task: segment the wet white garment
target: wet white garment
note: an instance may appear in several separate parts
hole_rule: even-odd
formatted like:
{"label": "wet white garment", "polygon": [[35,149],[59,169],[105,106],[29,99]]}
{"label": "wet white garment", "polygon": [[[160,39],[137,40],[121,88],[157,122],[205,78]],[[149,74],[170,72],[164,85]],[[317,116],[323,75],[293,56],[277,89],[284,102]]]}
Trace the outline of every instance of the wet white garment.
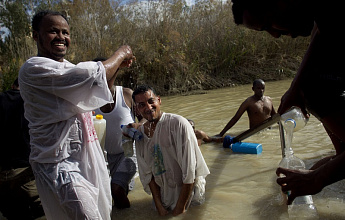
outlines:
{"label": "wet white garment", "polygon": [[174,209],[178,200],[183,183],[188,184],[201,180],[201,182],[194,185],[199,189],[194,189],[194,193],[196,192],[200,195],[204,196],[206,182],[204,178],[210,173],[198,145],[197,140],[192,127],[188,121],[183,117],[175,114],[163,113],[158,123],[157,123],[153,137],[149,138],[145,135],[143,126],[140,127],[140,131],[144,134],[144,138],[136,143],[136,149],[139,172],[140,179],[146,192],[151,195],[149,184],[153,175],[155,180],[161,191],[161,197],[163,205],[166,209],[170,210]]}
{"label": "wet white garment", "polygon": [[37,186],[47,219],[110,219],[111,205],[110,181],[104,158],[93,124],[92,115],[90,111],[112,101],[112,97],[107,85],[105,69],[101,62],[85,62],[74,65],[66,60],[59,62],[43,57],[31,57],[21,68],[19,74],[19,81],[25,109],[25,117],[29,120],[31,150],[30,161],[36,178]]}

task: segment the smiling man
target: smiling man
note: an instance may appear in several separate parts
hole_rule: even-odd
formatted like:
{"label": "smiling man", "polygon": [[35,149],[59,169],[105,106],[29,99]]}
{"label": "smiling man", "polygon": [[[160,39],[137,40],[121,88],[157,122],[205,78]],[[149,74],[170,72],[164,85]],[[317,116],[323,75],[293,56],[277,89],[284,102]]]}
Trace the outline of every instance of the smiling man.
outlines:
{"label": "smiling man", "polygon": [[205,197],[205,177],[210,173],[198,146],[197,140],[192,127],[188,120],[181,116],[174,114],[162,112],[160,108],[161,104],[161,100],[152,87],[148,86],[140,86],[134,91],[132,96],[137,108],[139,114],[147,120],[143,125],[139,128],[143,134],[144,138],[136,143],[136,150],[140,179],[146,192],[152,195],[155,206],[158,212],[162,216],[166,216],[170,211],[175,216],[185,212],[188,208],[191,202],[202,203]]}
{"label": "smiling man", "polygon": [[112,82],[119,68],[130,66],[134,58],[130,46],[122,46],[107,60],[103,62],[85,62],[75,65],[64,59],[70,44],[70,29],[66,17],[57,12],[43,11],[36,14],[32,19],[33,37],[37,43],[38,55],[27,60],[20,70],[19,79],[25,110],[25,116],[29,122],[31,151],[30,161],[36,180],[37,187],[47,219],[110,219],[111,205],[110,181],[105,161],[93,124],[91,111],[113,101],[109,88],[108,82]]}

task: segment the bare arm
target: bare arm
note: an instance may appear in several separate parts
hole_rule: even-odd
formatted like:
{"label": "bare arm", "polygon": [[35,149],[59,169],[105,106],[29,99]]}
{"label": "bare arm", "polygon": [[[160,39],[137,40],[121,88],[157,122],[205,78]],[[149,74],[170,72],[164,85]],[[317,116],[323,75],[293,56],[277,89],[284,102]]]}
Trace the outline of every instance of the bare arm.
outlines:
{"label": "bare arm", "polygon": [[161,199],[160,188],[156,183],[154,180],[154,179],[153,175],[152,178],[149,184],[149,185],[152,195],[155,205],[160,216],[164,216],[168,214],[168,212],[163,206]]}
{"label": "bare arm", "polygon": [[185,212],[187,203],[188,202],[192,192],[194,186],[194,182],[193,184],[183,184],[179,197],[179,198],[175,207],[172,213],[175,217],[176,216]]}
{"label": "bare arm", "polygon": [[227,124],[221,132],[216,136],[224,136],[224,135],[230,128],[234,126],[241,117],[246,110],[247,110],[248,104],[248,99],[244,101],[239,108],[236,113],[232,118]]}
{"label": "bare arm", "polygon": [[119,68],[124,67],[129,67],[135,59],[135,57],[133,56],[131,48],[127,45],[124,45],[119,48],[111,57],[106,60],[102,62],[105,68],[106,72],[106,76],[108,83],[109,88],[111,89],[111,88],[114,83]]}
{"label": "bare arm", "polygon": [[269,97],[268,97],[270,101],[272,106],[271,109],[271,117],[276,114],[276,112],[273,105],[272,99]]}

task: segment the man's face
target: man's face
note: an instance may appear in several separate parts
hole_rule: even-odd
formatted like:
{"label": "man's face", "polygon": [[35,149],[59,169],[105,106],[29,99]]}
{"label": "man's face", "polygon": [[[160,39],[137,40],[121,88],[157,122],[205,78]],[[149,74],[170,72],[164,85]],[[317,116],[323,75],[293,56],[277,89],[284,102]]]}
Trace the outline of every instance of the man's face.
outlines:
{"label": "man's face", "polygon": [[58,61],[62,62],[65,55],[70,44],[70,31],[69,26],[66,20],[62,16],[56,15],[46,15],[42,20],[40,24],[40,28],[38,32],[34,30],[34,38],[37,43],[38,52],[38,56],[46,57]]}
{"label": "man's face", "polygon": [[160,109],[161,101],[160,97],[155,95],[151,90],[149,90],[144,93],[142,93],[135,95],[135,100],[136,106],[138,111],[141,115],[143,117],[150,122],[157,120],[161,117],[161,113]]}
{"label": "man's face", "polygon": [[265,84],[263,83],[258,83],[254,86],[253,86],[252,90],[254,91],[254,95],[258,98],[262,98],[264,94],[265,88]]}

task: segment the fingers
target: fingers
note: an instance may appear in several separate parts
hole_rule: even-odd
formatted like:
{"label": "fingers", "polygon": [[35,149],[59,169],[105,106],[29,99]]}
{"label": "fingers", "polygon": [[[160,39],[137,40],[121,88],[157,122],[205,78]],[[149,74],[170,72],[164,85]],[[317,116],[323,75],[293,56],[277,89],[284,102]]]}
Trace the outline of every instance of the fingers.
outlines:
{"label": "fingers", "polygon": [[124,52],[125,55],[124,60],[130,60],[134,59],[133,53],[131,47],[127,45],[122,45],[120,49]]}
{"label": "fingers", "polygon": [[286,169],[281,167],[278,167],[276,170],[276,175],[280,177],[282,173],[284,176],[286,176],[286,173],[290,172]]}
{"label": "fingers", "polygon": [[278,169],[277,167],[276,174],[278,176],[280,176],[280,178],[277,178],[276,182],[281,186],[281,191],[285,193],[288,192],[289,192],[287,203],[287,205],[293,204],[292,203],[297,196],[297,194],[294,187],[295,183],[291,182],[291,177],[288,176],[291,174],[291,171],[287,169],[279,167]]}
{"label": "fingers", "polygon": [[295,192],[294,194],[292,190],[291,193],[288,197],[287,205],[291,205],[294,200],[296,197]]}

